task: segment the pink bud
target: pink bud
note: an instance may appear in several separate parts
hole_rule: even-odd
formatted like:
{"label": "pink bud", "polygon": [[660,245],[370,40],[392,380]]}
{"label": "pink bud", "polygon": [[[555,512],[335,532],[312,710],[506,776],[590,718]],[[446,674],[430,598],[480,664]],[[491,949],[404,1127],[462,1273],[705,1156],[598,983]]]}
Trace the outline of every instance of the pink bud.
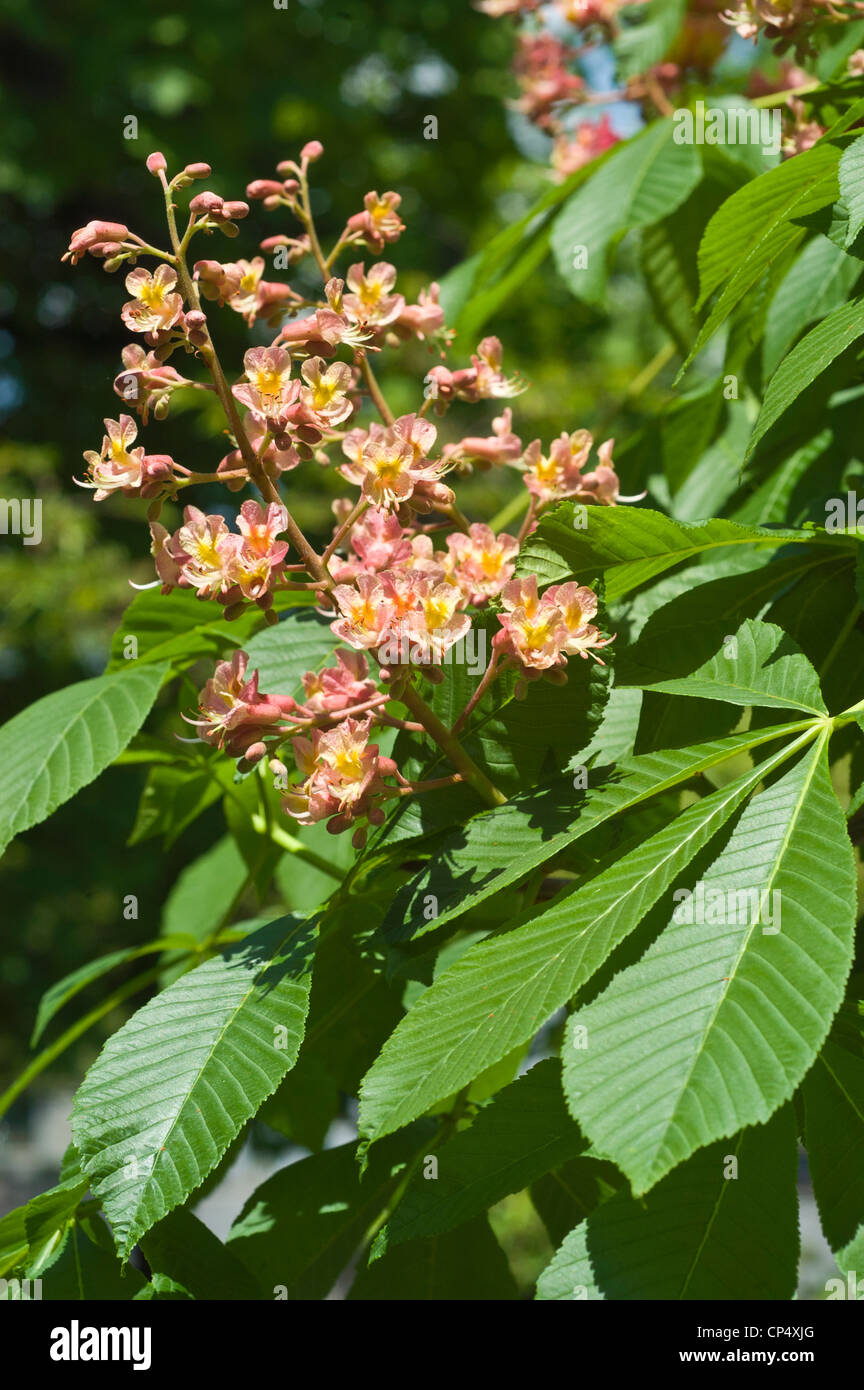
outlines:
{"label": "pink bud", "polygon": [[293,160],[286,160],[281,162],[277,165],[276,172],[283,178],[291,174],[295,174],[298,172],[296,164]]}
{"label": "pink bud", "polygon": [[250,210],[247,203],[240,201],[226,201],[223,205],[223,211],[227,216],[233,220],[241,220],[247,216]]}
{"label": "pink bud", "polygon": [[324,147],[320,141],[314,140],[306,143],[301,151],[301,158],[306,161],[314,161],[321,157],[324,151]]}
{"label": "pink bud", "polygon": [[282,191],[282,185],[275,180],[265,179],[256,179],[248,184],[246,190],[247,196],[253,200],[260,199],[269,195],[280,195]]}
{"label": "pink bud", "polygon": [[291,196],[296,193],[300,186],[298,180],[293,178],[286,178],[283,183],[282,188],[283,192],[290,197]]}
{"label": "pink bud", "polygon": [[187,327],[194,330],[203,329],[206,325],[206,316],[201,310],[191,310],[185,315]]}
{"label": "pink bud", "polygon": [[164,156],[161,152],[157,151],[150,154],[146,160],[146,166],[148,170],[152,175],[157,176],[159,172],[164,171],[167,167],[167,163]]}
{"label": "pink bud", "polygon": [[260,250],[267,252],[273,250],[280,246],[284,246],[288,245],[290,240],[286,234],[280,234],[264,239],[260,244]]}
{"label": "pink bud", "polygon": [[198,162],[189,164],[185,166],[184,173],[193,179],[199,179],[209,177],[212,172],[211,166],[208,163]]}
{"label": "pink bud", "polygon": [[209,191],[204,191],[193,198],[190,202],[189,206],[191,211],[195,213],[210,213],[222,211],[223,201],[221,197],[213,192]]}
{"label": "pink bud", "polygon": [[281,195],[268,195],[263,200],[263,206],[266,211],[274,211],[278,209],[282,202],[282,196]]}

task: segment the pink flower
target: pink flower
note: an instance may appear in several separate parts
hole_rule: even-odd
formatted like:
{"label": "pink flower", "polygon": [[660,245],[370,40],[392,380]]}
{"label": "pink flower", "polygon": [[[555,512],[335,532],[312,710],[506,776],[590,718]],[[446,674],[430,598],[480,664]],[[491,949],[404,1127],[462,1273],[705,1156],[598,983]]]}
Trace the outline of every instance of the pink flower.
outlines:
{"label": "pink flower", "polygon": [[[359,559],[344,561],[335,556],[330,563],[330,571],[337,582],[344,582],[363,572],[373,574],[378,571],[390,568],[409,559],[412,554],[411,543],[395,515],[375,507],[370,507],[351,529],[348,536],[349,545]],[[347,502],[349,511],[352,505]]]}
{"label": "pink flower", "polygon": [[527,488],[541,503],[574,496],[579,492],[582,485],[582,469],[589,456],[593,441],[591,434],[586,430],[579,430],[568,436],[565,431],[551,445],[548,457],[542,454],[539,440],[532,441],[523,455],[526,468],[524,479]]}
{"label": "pink flower", "polygon": [[300,390],[300,398],[310,413],[323,429],[331,429],[343,422],[353,413],[353,405],[348,394],[353,388],[353,375],[350,367],[342,362],[334,362],[329,367],[321,357],[313,357],[306,360],[301,367],[301,375],[305,384]]}
{"label": "pink flower", "polygon": [[514,537],[503,533],[497,537],[487,525],[476,523],[470,526],[468,535],[457,533],[447,537],[447,545],[455,563],[452,572],[452,577],[470,603],[479,604],[498,594],[513,575],[519,544]]}
{"label": "pink flower", "polygon": [[194,506],[187,506],[184,511],[184,523],[166,545],[171,556],[178,563],[181,586],[195,588],[201,598],[211,598],[221,595],[232,587],[233,581],[230,575],[230,567],[240,543],[240,538],[230,532],[223,517],[216,515],[207,515]]}
{"label": "pink flower", "polygon": [[568,65],[573,59],[573,50],[550,34],[534,35],[521,34],[513,66],[523,93],[515,105],[526,117],[545,130],[553,125],[556,106],[563,102],[572,102],[578,99],[584,88],[583,79],[569,71]]}
{"label": "pink flower", "polygon": [[[457,611],[464,600],[458,587],[446,581],[430,586],[427,581],[420,591],[420,604],[406,615],[406,626],[415,650],[419,647],[420,664],[439,664],[447,650],[464,637],[471,628],[471,619],[466,613]],[[412,660],[418,660],[418,656],[412,652]]]}
{"label": "pink flower", "polygon": [[151,342],[157,342],[160,336],[175,325],[181,317],[183,305],[182,295],[173,292],[177,279],[176,271],[162,263],[152,274],[142,267],[136,268],[127,275],[125,285],[133,299],[122,306],[121,315],[129,330],[147,335]]}
{"label": "pink flower", "polygon": [[363,262],[352,265],[349,269],[346,278],[350,293],[344,295],[343,302],[344,313],[350,322],[376,328],[382,328],[398,319],[405,306],[404,296],[391,293],[396,279],[396,268],[387,262],[380,262],[372,266],[367,276]]}
{"label": "pink flower", "polygon": [[303,825],[334,817],[340,818],[329,828],[339,830],[345,828],[353,819],[367,812],[374,798],[388,791],[382,778],[396,774],[396,766],[392,759],[380,756],[378,746],[368,744],[371,727],[371,715],[361,722],[348,716],[330,731],[312,730],[310,738],[298,737],[292,740],[296,764],[305,780],[284,797],[283,803],[285,810]]}
{"label": "pink flower", "polygon": [[205,741],[228,751],[232,756],[239,757],[268,734],[272,734],[284,716],[295,708],[295,702],[289,697],[265,695],[258,692],[258,671],[246,679],[248,655],[239,650],[234,652],[230,661],[219,662],[200,695],[199,704],[201,719],[190,721]]}
{"label": "pink flower", "polygon": [[470,466],[477,466],[486,470],[490,465],[515,463],[523,453],[522,441],[512,430],[512,410],[508,407],[492,421],[493,435],[485,437],[466,437],[458,442],[444,445],[443,458]]}
{"label": "pink flower", "polygon": [[367,434],[360,429],[349,432],[343,441],[343,451],[351,462],[342,465],[341,472],[350,481],[360,485],[364,496],[377,507],[388,508],[406,502],[423,483],[436,483],[446,466],[442,461],[430,461],[423,458],[423,447],[431,447],[436,433],[434,426],[414,416],[403,416],[386,430],[374,424]]}
{"label": "pink flower", "polygon": [[609,644],[614,638],[602,639],[598,629],[587,621],[597,613],[597,597],[590,589],[571,583],[550,587],[539,597],[536,576],[532,575],[506,583],[501,596],[504,612],[498,615],[502,627],[493,639],[493,647],[522,666],[529,677],[564,666],[568,654],[578,654],[586,659],[591,652],[599,664],[603,664],[595,653],[596,649]]}
{"label": "pink flower", "polygon": [[502,348],[499,338],[489,336],[482,340],[472,358],[472,367],[452,372],[443,365],[436,366],[427,373],[427,381],[434,384],[434,394],[445,401],[455,397],[472,402],[483,399],[515,396],[527,389],[527,384],[516,374],[508,378],[501,372]]}
{"label": "pink flower", "polygon": [[146,425],[150,409],[154,409],[158,419],[162,418],[167,408],[172,392],[179,387],[190,385],[190,380],[182,376],[172,366],[160,362],[154,352],[146,352],[137,342],[126,346],[121,353],[124,369],[115,379],[113,385],[114,391],[126,404],[131,403]]}
{"label": "pink flower", "polygon": [[391,598],[378,576],[361,574],[357,577],[356,586],[337,585],[332,592],[332,596],[343,616],[330,624],[335,635],[357,650],[376,648],[381,645],[391,626],[395,616],[395,608]]}
{"label": "pink flower", "polygon": [[392,191],[384,193],[379,199],[377,192],[368,192],[364,198],[364,211],[349,218],[346,229],[353,233],[371,249],[380,252],[385,244],[395,242],[404,230],[404,225],[399,218],[397,210],[401,203],[401,196]]}
{"label": "pink flower", "polygon": [[298,396],[300,384],[291,382],[292,361],[289,353],[279,346],[253,348],[246,351],[244,358],[244,368],[247,379],[246,383],[235,383],[232,387],[232,394],[246,406],[259,421],[267,421],[279,416],[281,410]]}
{"label": "pink flower", "polygon": [[143,447],[130,448],[137,436],[137,426],[131,417],[123,414],[118,421],[104,419],[105,432],[100,453],[91,450],[85,451],[83,456],[88,464],[87,481],[73,480],[80,486],[95,489],[94,500],[99,502],[115,491],[121,490],[127,493],[140,487],[146,476],[144,461],[145,451]]}
{"label": "pink flower", "polygon": [[301,677],[306,697],[298,712],[314,715],[337,712],[368,701],[376,694],[377,688],[375,681],[368,678],[368,663],[362,651],[354,649],[348,651],[336,651],[336,667],[326,667],[320,673],[308,672]]}
{"label": "pink flower", "polygon": [[287,526],[287,510],[281,505],[271,502],[265,510],[259,503],[249,500],[242,504],[237,522],[242,541],[235,549],[228,563],[227,575],[239,588],[245,598],[258,600],[270,591],[274,577],[280,574],[289,543],[275,539]]}
{"label": "pink flower", "polygon": [[612,129],[608,114],[604,114],[598,122],[583,120],[572,135],[562,135],[556,140],[551,157],[551,162],[557,178],[561,181],[596,158],[619,141],[619,137]]}
{"label": "pink flower", "polygon": [[416,335],[420,340],[440,334],[444,327],[444,312],[439,303],[440,285],[434,281],[426,290],[421,288],[416,305],[407,305],[403,303],[403,307],[395,323],[396,330],[403,330]]}

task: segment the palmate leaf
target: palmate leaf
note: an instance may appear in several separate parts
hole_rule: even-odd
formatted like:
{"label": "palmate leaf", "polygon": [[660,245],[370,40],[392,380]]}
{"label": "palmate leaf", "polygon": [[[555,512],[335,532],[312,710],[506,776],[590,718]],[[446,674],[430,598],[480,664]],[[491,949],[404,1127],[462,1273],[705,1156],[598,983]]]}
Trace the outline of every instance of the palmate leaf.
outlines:
{"label": "palmate leaf", "polygon": [[0,789],[0,854],[16,835],[42,821],[107,768],[142,725],[153,704],[167,670],[166,666],[149,666],[85,680],[44,697],[14,717],[0,729],[0,760],[5,771]]}
{"label": "palmate leaf", "polygon": [[424,992],[389,1039],[361,1086],[359,1129],[371,1141],[391,1132],[458,1090],[521,1043],[528,1041],[548,1018],[583,986],[672,884],[678,881],[689,863],[743,803],[771,767],[790,754],[785,747],[765,763],[690,806],[681,815],[573,893],[561,895],[545,911],[501,936],[485,939],[469,949]]}
{"label": "palmate leaf", "polygon": [[747,451],[747,458],[751,457],[758,444],[768,431],[798,399],[802,392],[848,348],[864,334],[864,298],[840,305],[805,336],[782,361],[770,381]]}
{"label": "palmate leaf", "polygon": [[624,1192],[617,1193],[570,1233],[537,1283],[538,1300],[669,1300],[790,1299],[795,1292],[798,1261],[797,1144],[791,1107],[784,1107],[768,1124],[746,1129],[736,1136],[707,1147],[667,1176],[640,1202]]}
{"label": "palmate leaf", "polygon": [[305,1024],[316,923],[285,917],[264,927],[182,977],[143,1007],[108,1041],[77,1092],[72,1126],[82,1165],[113,1226],[119,1252],[124,1259],[139,1238],[194,1191],[219,1160],[241,1128],[277,1086],[296,1060]]}
{"label": "palmate leaf", "polygon": [[[555,222],[550,240],[559,272],[575,296],[597,304],[604,302],[607,251],[611,243],[631,228],[642,227],[665,218],[686,200],[702,176],[698,147],[674,143],[672,120],[660,120],[617,148],[608,159],[562,209]],[[587,265],[575,267],[574,254],[580,246],[587,249]]]}
{"label": "palmate leaf", "polygon": [[[503,807],[476,816],[461,830],[453,833],[437,851],[429,865],[418,872],[398,893],[384,923],[385,936],[395,941],[434,930],[470,911],[492,894],[502,892],[569,847],[600,824],[762,742],[788,734],[788,725],[751,733],[744,733],[679,750],[663,750],[621,760],[616,770],[580,800],[572,777],[564,777],[517,797]],[[436,910],[431,918],[427,910],[431,893]]]}
{"label": "palmate leaf", "polygon": [[683,522],[646,508],[619,508],[587,507],[584,528],[573,525],[579,517],[571,503],[565,503],[543,518],[522,549],[518,567],[520,573],[536,573],[542,585],[572,580],[589,584],[601,574],[606,578],[605,599],[610,604],[681,562],[724,549],[747,545],[777,547],[789,542],[829,544],[850,549],[850,538],[823,532],[749,526],[719,518],[696,522]]}
{"label": "palmate leaf", "polygon": [[741,706],[796,709],[817,717],[828,714],[821,694],[818,675],[803,653],[781,628],[773,624],[748,619],[725,641],[722,649],[708,661],[685,676],[674,675],[668,679],[662,678],[663,658],[669,653],[660,647],[653,656],[658,666],[652,671],[624,672],[623,683],[649,690],[729,702]]}
{"label": "palmate leaf", "polygon": [[852,852],[827,768],[827,733],[821,733],[790,771],[755,797],[744,810],[725,848],[703,876],[704,910],[686,922],[687,903],[679,903],[671,922],[637,963],[619,973],[599,998],[573,1015],[565,1047],[564,1086],[572,1113],[600,1152],[618,1164],[639,1195],[697,1149],[748,1124],[765,1121],[793,1093],[816,1056],[839,1005],[851,962],[855,917],[855,878]]}
{"label": "palmate leaf", "polygon": [[469,1128],[456,1134],[437,1154],[439,1170],[433,1181],[419,1168],[389,1222],[379,1234],[371,1252],[373,1260],[403,1242],[442,1233],[485,1211],[497,1202],[581,1153],[588,1145],[568,1114],[561,1091],[559,1063],[547,1058],[504,1089],[479,1113]]}

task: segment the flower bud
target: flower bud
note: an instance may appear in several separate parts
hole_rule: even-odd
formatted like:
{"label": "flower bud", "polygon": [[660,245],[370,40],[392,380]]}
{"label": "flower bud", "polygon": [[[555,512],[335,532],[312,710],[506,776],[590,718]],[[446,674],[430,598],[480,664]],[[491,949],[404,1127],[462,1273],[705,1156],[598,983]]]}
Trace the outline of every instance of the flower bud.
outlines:
{"label": "flower bud", "polygon": [[301,158],[305,161],[314,161],[321,157],[324,151],[324,147],[320,141],[314,140],[306,143],[301,151]]}
{"label": "flower bud", "polygon": [[223,198],[211,191],[203,191],[194,197],[189,204],[190,211],[196,213],[216,213],[221,212],[223,205]]}
{"label": "flower bud", "polygon": [[206,316],[201,310],[191,310],[186,313],[185,318],[186,324],[189,329],[195,330],[199,330],[206,327]]}
{"label": "flower bud", "polygon": [[224,235],[230,238],[233,238],[239,235],[239,228],[235,222],[228,221],[220,223],[220,229]]}
{"label": "flower bud", "polygon": [[281,195],[269,195],[264,198],[262,206],[267,211],[275,211],[282,205],[282,199]]}
{"label": "flower bud", "polygon": [[241,220],[248,216],[250,210],[248,204],[242,201],[226,201],[223,206],[224,213],[230,218],[234,220]]}
{"label": "flower bud", "polygon": [[203,162],[195,162],[187,165],[183,171],[185,175],[194,180],[209,177],[212,172],[211,166]]}
{"label": "flower bud", "polygon": [[117,272],[124,263],[125,258],[121,255],[119,256],[114,256],[104,262],[104,270],[109,273]]}
{"label": "flower bud", "polygon": [[245,602],[234,602],[224,608],[223,615],[225,620],[230,622],[242,616],[246,607]]}
{"label": "flower bud", "polygon": [[266,755],[267,749],[264,741],[260,741],[248,746],[242,759],[240,760],[244,767],[251,767],[257,764]]}
{"label": "flower bud", "polygon": [[298,173],[297,164],[292,160],[286,160],[280,162],[277,166],[276,170],[277,174],[284,178],[290,175]]}
{"label": "flower bud", "polygon": [[248,184],[246,190],[247,196],[255,201],[270,195],[280,196],[282,192],[282,185],[275,180],[263,179],[256,179]]}
{"label": "flower bud", "polygon": [[298,180],[294,178],[287,178],[283,183],[282,190],[287,197],[292,197],[298,191],[300,186]]}
{"label": "flower bud", "polygon": [[368,833],[366,826],[360,825],[354,832],[351,843],[356,850],[361,850],[365,847]]}
{"label": "flower bud", "polygon": [[167,163],[164,156],[161,152],[157,151],[150,154],[146,160],[146,166],[148,170],[152,175],[156,176],[167,168]]}
{"label": "flower bud", "polygon": [[160,421],[165,419],[168,413],[170,402],[170,397],[167,393],[159,397],[155,402],[153,409],[153,413],[156,420]]}
{"label": "flower bud", "polygon": [[268,626],[272,626],[277,624],[279,620],[279,617],[277,612],[271,608],[265,612],[265,621]]}

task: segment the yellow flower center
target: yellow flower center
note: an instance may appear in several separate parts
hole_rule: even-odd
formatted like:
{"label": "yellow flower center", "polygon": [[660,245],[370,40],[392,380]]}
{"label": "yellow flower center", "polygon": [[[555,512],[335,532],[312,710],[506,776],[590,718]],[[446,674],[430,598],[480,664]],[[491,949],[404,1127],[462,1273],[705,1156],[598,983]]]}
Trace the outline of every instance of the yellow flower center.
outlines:
{"label": "yellow flower center", "polygon": [[163,287],[154,281],[152,281],[142,287],[139,294],[140,301],[150,308],[157,309],[163,307],[165,291]]}

